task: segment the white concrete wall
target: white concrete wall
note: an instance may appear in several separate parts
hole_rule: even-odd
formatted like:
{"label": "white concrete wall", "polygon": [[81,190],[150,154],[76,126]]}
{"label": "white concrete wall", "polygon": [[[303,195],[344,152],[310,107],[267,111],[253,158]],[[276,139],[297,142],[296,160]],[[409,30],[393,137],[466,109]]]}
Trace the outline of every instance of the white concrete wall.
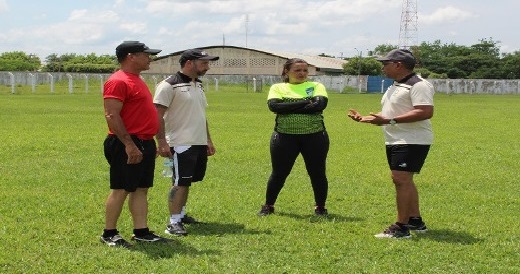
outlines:
{"label": "white concrete wall", "polygon": [[[436,92],[450,94],[520,94],[520,80],[515,79],[511,80],[475,79],[427,79],[434,85]],[[366,91],[367,76],[348,75],[334,76],[319,75],[317,76],[310,76],[311,79],[321,82],[331,91],[341,92],[347,86]],[[270,85],[281,81],[281,77],[278,75],[213,75],[208,74],[202,79],[210,84],[215,82],[239,84],[243,84],[250,83],[253,78],[265,85]],[[51,79],[48,73],[10,72],[2,72],[0,74],[0,84],[8,89],[12,84],[11,82],[12,78],[10,73],[14,74],[14,83],[15,87],[19,85],[32,85],[34,80],[36,85],[40,85],[49,84]],[[69,73],[76,84],[83,86],[86,79],[97,83],[105,81],[110,74],[95,74]],[[155,84],[168,76],[168,74],[156,73],[143,73],[143,78]],[[55,82],[62,81],[68,81],[67,73],[50,73]]]}

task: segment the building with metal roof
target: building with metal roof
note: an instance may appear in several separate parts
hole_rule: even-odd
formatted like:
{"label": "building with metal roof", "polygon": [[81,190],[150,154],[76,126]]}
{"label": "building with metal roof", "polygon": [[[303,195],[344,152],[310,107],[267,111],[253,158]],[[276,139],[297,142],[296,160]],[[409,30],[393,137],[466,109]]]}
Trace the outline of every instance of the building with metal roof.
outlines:
{"label": "building with metal roof", "polygon": [[[348,61],[341,59],[329,57],[315,56],[284,52],[273,52],[241,47],[220,45],[222,46],[199,47],[210,55],[219,56],[219,60],[210,62],[210,69],[206,75],[280,75],[282,71],[283,65],[288,59],[295,58],[299,58],[303,59],[309,63],[309,76],[322,75],[339,75],[343,74],[343,65]],[[146,73],[165,74],[172,73],[180,70],[179,58],[184,50],[158,57],[151,63],[150,68]]]}

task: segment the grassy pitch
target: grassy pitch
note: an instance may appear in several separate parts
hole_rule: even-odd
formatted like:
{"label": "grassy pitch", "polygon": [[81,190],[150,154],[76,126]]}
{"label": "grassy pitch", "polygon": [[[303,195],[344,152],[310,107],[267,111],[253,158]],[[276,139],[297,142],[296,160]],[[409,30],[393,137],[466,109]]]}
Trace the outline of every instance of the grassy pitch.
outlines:
{"label": "grassy pitch", "polygon": [[[372,237],[395,220],[394,190],[389,178],[380,128],[354,122],[346,117],[346,109],[355,108],[364,113],[380,110],[379,94],[330,94],[329,106],[324,114],[331,141],[327,170],[330,183],[328,205],[330,218],[314,217],[311,186],[300,157],[278,199],[275,215],[261,218],[255,216],[264,200],[265,185],[270,171],[268,142],[274,123],[274,115],[267,110],[265,94],[232,91],[232,87],[221,86],[219,92],[208,91],[208,118],[217,154],[210,159],[206,180],[194,185],[190,194],[188,213],[207,223],[188,227],[189,235],[168,244],[137,245],[133,250],[111,249],[98,242],[103,226],[104,203],[108,192],[108,169],[102,153],[102,143],[106,130],[100,94],[69,94],[65,91],[54,94],[0,94],[1,137],[0,148],[0,273],[516,273],[520,272],[520,228],[518,224],[520,208],[519,179],[520,139],[520,96],[464,95],[436,95],[434,123],[435,142],[421,174],[416,177],[421,200],[422,213],[430,231],[407,240],[376,239]],[[155,184],[149,195],[149,227],[162,235],[167,219],[166,193],[171,183],[160,175],[162,159],[158,159]],[[119,230],[125,238],[130,239],[132,229],[128,209],[124,208],[119,224]]]}

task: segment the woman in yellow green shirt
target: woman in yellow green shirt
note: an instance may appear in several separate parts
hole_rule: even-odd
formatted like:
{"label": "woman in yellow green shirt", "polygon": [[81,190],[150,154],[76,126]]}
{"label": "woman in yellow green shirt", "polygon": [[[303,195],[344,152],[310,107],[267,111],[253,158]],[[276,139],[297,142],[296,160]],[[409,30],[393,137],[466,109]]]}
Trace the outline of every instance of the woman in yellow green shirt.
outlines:
{"label": "woman in yellow green shirt", "polygon": [[284,65],[282,75],[284,82],[273,85],[270,89],[268,97],[268,107],[276,116],[274,131],[271,137],[270,147],[272,171],[267,184],[266,195],[266,200],[258,215],[263,216],[274,213],[274,205],[279,194],[285,183],[286,179],[290,173],[297,157],[300,153],[304,160],[307,172],[310,178],[315,200],[315,215],[328,215],[325,205],[327,199],[328,185],[326,174],[326,159],[329,148],[329,138],[324,125],[322,112],[326,108],[328,100],[326,89],[321,83],[308,81],[308,64],[305,60],[294,58],[287,61]]}

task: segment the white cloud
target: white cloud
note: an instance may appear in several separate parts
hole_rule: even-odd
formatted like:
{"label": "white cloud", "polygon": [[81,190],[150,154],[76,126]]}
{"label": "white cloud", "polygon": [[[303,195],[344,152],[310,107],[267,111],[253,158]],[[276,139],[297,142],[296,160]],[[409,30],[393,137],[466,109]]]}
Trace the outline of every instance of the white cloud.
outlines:
{"label": "white cloud", "polygon": [[148,32],[147,24],[142,22],[133,22],[129,23],[121,23],[119,27],[121,29],[128,33],[133,34],[144,34]]}
{"label": "white cloud", "polygon": [[[22,50],[45,56],[48,52],[112,53],[115,46],[123,40],[140,40],[155,47],[164,49],[164,53],[177,51],[193,47],[217,45],[224,43],[228,45],[241,46],[276,51],[288,51],[312,54],[324,53],[340,56],[351,56],[356,53],[355,48],[366,50],[382,44],[396,44],[398,38],[402,0],[188,0],[91,0],[77,4],[51,4],[37,7],[37,0],[17,1],[0,0],[0,25],[4,28],[0,33],[0,51]],[[516,37],[507,34],[514,30],[514,23],[505,25],[495,18],[500,14],[514,14],[515,8],[505,9],[465,0],[450,5],[448,0],[436,1],[419,1],[420,41],[449,40],[468,45],[481,37],[493,36],[515,49]],[[22,10],[27,15],[23,19],[18,16]],[[520,5],[509,0],[511,5]],[[506,16],[515,20],[515,16]],[[484,16],[484,11],[491,16]],[[246,15],[249,19],[246,24]]]}
{"label": "white cloud", "polygon": [[[32,27],[31,30],[31,37],[39,41],[44,41],[48,42],[53,41],[58,42],[55,47],[60,47],[68,45],[79,45],[90,44],[101,40],[107,36],[114,24],[117,24],[120,20],[119,16],[114,11],[104,11],[94,12],[82,9],[84,10],[75,10],[71,11],[69,16],[66,21],[59,23],[42,26]],[[21,30],[23,34],[25,30]]]}
{"label": "white cloud", "polygon": [[84,9],[80,10],[73,10],[70,14],[68,19],[69,23],[76,24],[90,23],[95,24],[114,23],[120,20],[119,15],[113,11],[106,11],[94,12]]}
{"label": "white cloud", "polygon": [[201,20],[205,19],[203,15],[206,14],[228,14],[262,12],[266,10],[281,9],[285,8],[288,2],[301,2],[292,0],[288,1],[282,1],[278,0],[274,1],[255,1],[241,0],[219,1],[179,1],[158,0],[148,1],[146,9],[148,12],[152,13],[187,14],[193,14],[197,19],[197,15],[201,15]]}
{"label": "white cloud", "polygon": [[0,13],[7,12],[10,10],[6,0],[0,0]]}
{"label": "white cloud", "polygon": [[103,37],[105,32],[102,26],[94,24],[71,25],[66,23],[62,23],[49,26],[39,27],[32,30],[32,36],[37,39],[48,42],[49,41],[57,41],[56,47],[61,47],[65,45],[77,45],[88,44],[89,42],[96,41]]}
{"label": "white cloud", "polygon": [[[80,10],[72,10],[65,21],[52,24],[42,24],[10,29],[0,36],[4,42],[17,45],[21,50],[25,49],[29,52],[38,52],[41,58],[51,53],[76,53],[80,54],[93,52],[101,46],[106,47],[106,41],[112,39],[112,34],[119,29],[125,29],[127,26],[122,23],[117,13],[110,11],[92,11],[84,9]],[[143,27],[134,22],[133,29],[143,32]],[[26,33],[31,33],[30,37]]]}
{"label": "white cloud", "polygon": [[431,14],[427,15],[419,15],[420,22],[428,25],[434,24],[451,23],[464,21],[468,19],[477,17],[477,15],[467,11],[451,6],[445,6],[447,7],[440,8],[436,10]]}

